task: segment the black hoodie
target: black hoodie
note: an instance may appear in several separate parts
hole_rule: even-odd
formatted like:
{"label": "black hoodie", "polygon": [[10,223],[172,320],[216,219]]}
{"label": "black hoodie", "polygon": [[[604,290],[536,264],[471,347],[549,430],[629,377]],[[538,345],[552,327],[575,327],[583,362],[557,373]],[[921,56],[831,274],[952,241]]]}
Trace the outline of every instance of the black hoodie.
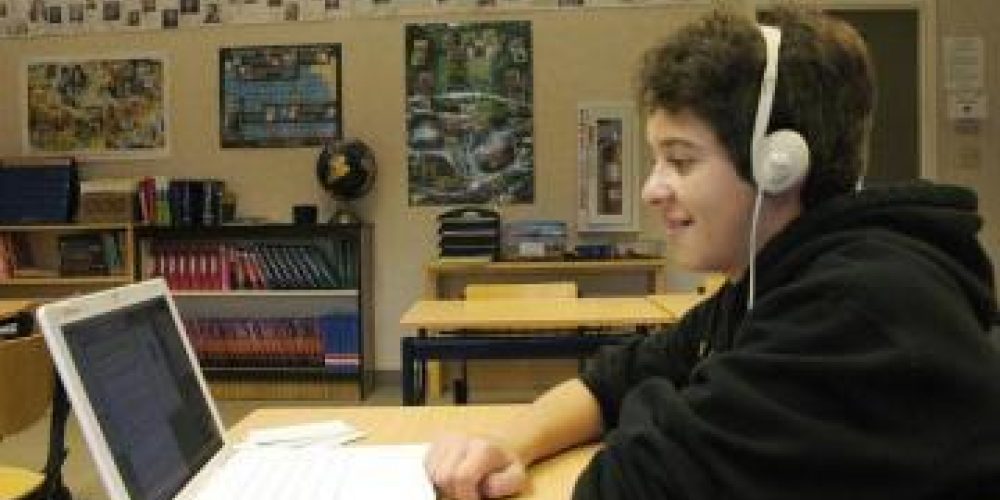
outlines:
{"label": "black hoodie", "polygon": [[602,354],[582,379],[600,403],[605,424],[604,446],[579,478],[574,499],[610,499],[705,500],[709,499],[820,500],[1000,499],[1000,354],[987,339],[995,308],[992,267],[975,236],[981,225],[974,193],[963,188],[923,185],[903,188],[872,189],[836,198],[803,214],[758,252],[756,301],[752,312],[746,312],[746,281],[727,285],[684,317],[675,328]]}

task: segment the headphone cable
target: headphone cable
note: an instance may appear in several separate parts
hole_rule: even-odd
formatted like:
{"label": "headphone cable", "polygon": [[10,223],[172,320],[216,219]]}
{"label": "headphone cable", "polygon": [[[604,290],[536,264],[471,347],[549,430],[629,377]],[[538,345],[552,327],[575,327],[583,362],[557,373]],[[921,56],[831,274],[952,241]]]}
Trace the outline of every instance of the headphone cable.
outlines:
{"label": "headphone cable", "polygon": [[755,265],[757,245],[757,228],[761,210],[763,194],[761,190],[757,188],[751,223],[751,227],[748,245],[748,250],[747,254],[749,259],[748,274],[749,272],[748,283],[748,289],[747,310],[751,312],[754,306],[755,292]]}

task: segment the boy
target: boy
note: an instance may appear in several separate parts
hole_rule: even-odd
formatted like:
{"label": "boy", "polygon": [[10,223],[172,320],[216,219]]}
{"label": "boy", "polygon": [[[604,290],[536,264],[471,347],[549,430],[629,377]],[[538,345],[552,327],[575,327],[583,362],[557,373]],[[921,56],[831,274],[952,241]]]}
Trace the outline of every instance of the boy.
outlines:
{"label": "boy", "polygon": [[866,137],[874,99],[872,68],[863,41],[847,24],[805,9],[779,8],[767,28],[734,14],[714,13],[682,29],[648,53],[639,75],[639,94],[647,113],[647,138],[655,160],[642,196],[658,215],[676,262],[693,270],[726,273],[729,283],[683,318],[676,328],[601,354],[588,372],[545,393],[507,427],[517,432],[497,437],[450,436],[434,443],[425,462],[429,476],[445,495],[459,499],[504,497],[525,489],[527,465],[570,447],[599,439],[605,444],[578,479],[573,498],[670,499],[975,499],[1000,498],[1000,355],[986,337],[995,313],[992,266],[975,237],[981,224],[973,192],[955,187],[918,186],[854,190],[864,167]]}

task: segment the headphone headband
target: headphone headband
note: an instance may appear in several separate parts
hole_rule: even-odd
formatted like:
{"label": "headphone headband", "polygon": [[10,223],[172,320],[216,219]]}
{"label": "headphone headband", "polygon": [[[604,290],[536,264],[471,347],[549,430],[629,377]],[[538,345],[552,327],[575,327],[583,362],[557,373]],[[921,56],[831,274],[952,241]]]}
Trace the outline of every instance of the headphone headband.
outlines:
{"label": "headphone headband", "polygon": [[766,135],[772,109],[774,96],[778,75],[778,65],[779,51],[782,37],[780,29],[766,25],[758,25],[765,42],[765,67],[763,71],[752,139],[752,146],[754,153],[758,150],[760,141]]}
{"label": "headphone headband", "polygon": [[801,182],[807,174],[809,163],[809,148],[801,134],[792,130],[779,130],[771,133],[767,132],[771,116],[778,75],[779,55],[782,38],[781,30],[773,26],[759,25],[759,29],[765,42],[765,66],[762,76],[757,111],[755,117],[751,148],[751,157],[754,181],[759,191],[770,194],[778,194]]}

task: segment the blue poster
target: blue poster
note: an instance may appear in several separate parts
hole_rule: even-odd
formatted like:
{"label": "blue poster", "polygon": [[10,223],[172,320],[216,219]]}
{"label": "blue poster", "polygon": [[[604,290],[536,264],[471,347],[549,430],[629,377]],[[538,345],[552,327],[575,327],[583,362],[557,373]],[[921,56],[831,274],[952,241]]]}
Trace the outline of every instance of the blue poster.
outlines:
{"label": "blue poster", "polygon": [[342,137],[341,96],[340,80],[341,58],[340,44],[316,44],[293,46],[261,46],[220,49],[220,135],[222,148],[273,147],[298,147],[319,145]]}

